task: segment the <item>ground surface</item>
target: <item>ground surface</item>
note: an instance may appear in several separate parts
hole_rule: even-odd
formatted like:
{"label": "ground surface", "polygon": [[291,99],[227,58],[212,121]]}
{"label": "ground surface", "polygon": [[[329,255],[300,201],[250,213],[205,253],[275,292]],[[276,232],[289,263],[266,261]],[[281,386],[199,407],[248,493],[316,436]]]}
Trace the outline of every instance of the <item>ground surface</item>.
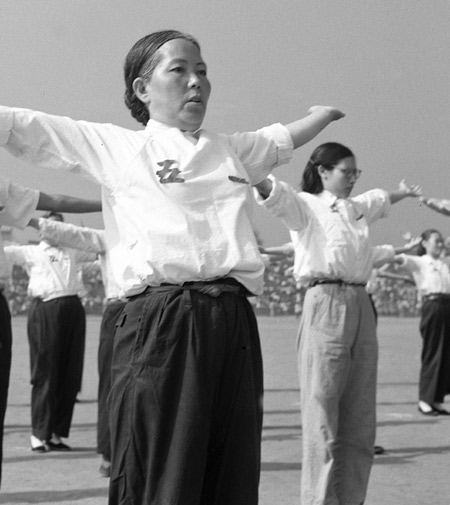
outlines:
{"label": "ground surface", "polygon": [[[419,365],[420,342],[417,319],[381,318],[379,324],[380,356],[378,390],[378,426],[377,443],[386,447],[386,453],[375,458],[366,505],[450,505],[450,418],[428,418],[417,413],[417,381]],[[19,505],[34,503],[49,505],[107,505],[108,480],[98,475],[99,458],[95,451],[96,437],[96,392],[97,386],[96,359],[100,318],[91,315],[88,319],[88,333],[83,387],[76,408],[69,442],[74,449],[69,453],[49,453],[39,456],[29,450],[30,420],[29,360],[24,317],[13,318],[14,332],[13,366],[4,442],[3,485],[0,494],[0,503]],[[293,318],[266,318],[259,318],[265,366],[265,411],[260,501],[261,505],[299,504],[299,484],[301,469],[301,434],[296,366],[295,338],[298,321]]]}

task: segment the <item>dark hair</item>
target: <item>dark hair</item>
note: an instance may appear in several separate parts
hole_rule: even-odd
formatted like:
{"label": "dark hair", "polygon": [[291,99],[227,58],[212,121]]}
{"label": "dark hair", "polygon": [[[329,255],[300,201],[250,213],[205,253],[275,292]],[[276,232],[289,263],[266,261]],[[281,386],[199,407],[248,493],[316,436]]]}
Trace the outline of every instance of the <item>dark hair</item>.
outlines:
{"label": "dark hair", "polygon": [[319,166],[323,166],[326,170],[332,170],[336,164],[343,159],[349,157],[353,157],[354,155],[350,149],[341,144],[333,142],[329,142],[320,145],[314,150],[304,170],[301,183],[301,190],[313,194],[320,194],[323,190],[323,184],[318,169]]}
{"label": "dark hair", "polygon": [[128,53],[124,65],[124,75],[126,88],[124,97],[126,106],[130,109],[132,116],[138,121],[146,125],[150,117],[146,106],[135,94],[133,88],[133,83],[136,78],[143,77],[150,79],[153,72],[160,59],[160,55],[157,54],[158,50],[168,41],[180,38],[185,39],[193,43],[200,51],[200,46],[196,39],[190,35],[174,30],[165,30],[152,33],[142,38],[135,43]]}
{"label": "dark hair", "polygon": [[420,235],[421,239],[421,241],[418,246],[417,248],[417,252],[418,256],[422,256],[426,254],[426,250],[422,243],[424,241],[428,241],[432,235],[436,233],[442,237],[442,235],[438,230],[434,229],[427,229]]}
{"label": "dark hair", "polygon": [[55,211],[49,211],[42,215],[42,217],[48,219],[52,217],[56,217],[60,218],[61,221],[64,222],[64,218],[62,213]]}

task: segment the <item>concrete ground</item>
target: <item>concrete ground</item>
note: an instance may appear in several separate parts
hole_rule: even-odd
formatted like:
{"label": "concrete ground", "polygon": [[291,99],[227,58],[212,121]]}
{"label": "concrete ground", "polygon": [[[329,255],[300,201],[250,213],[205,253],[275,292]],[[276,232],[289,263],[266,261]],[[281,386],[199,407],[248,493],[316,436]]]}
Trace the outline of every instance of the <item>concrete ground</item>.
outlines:
{"label": "concrete ground", "polygon": [[[380,351],[377,443],[385,447],[386,453],[375,458],[366,505],[450,505],[450,417],[431,418],[420,415],[417,410],[417,382],[419,366],[420,342],[417,319],[381,318],[379,322]],[[69,443],[74,449],[68,453],[48,453],[41,455],[32,453],[29,447],[30,423],[30,397],[28,351],[24,317],[13,318],[14,332],[13,366],[4,442],[3,484],[0,493],[0,503],[22,505],[33,503],[75,505],[103,505],[107,503],[108,480],[99,475],[99,457],[96,453],[96,391],[97,387],[96,360],[100,317],[90,316],[88,320],[88,333],[83,388],[76,406]],[[265,415],[263,436],[260,505],[299,504],[299,485],[301,470],[301,433],[296,366],[295,337],[298,321],[293,318],[273,318],[261,317],[259,320],[265,364]]]}

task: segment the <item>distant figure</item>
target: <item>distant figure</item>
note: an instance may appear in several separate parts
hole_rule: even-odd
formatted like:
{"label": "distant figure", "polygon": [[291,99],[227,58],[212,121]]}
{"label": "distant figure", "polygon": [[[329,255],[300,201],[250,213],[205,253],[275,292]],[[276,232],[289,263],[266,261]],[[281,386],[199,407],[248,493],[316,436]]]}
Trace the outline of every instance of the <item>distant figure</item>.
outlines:
{"label": "distant figure", "polygon": [[[54,247],[42,240],[38,245],[6,246],[5,252],[10,263],[22,266],[29,275],[28,293],[33,298],[29,309],[27,329],[30,348],[31,381],[32,385],[31,412],[32,422],[31,449],[35,452],[46,452],[50,450],[68,451],[70,447],[61,440],[68,437],[76,398],[81,384],[85,343],[85,312],[79,296],[84,290],[79,271],[80,263],[95,260],[96,256],[71,249]],[[48,219],[63,221],[61,213],[52,212],[47,215]]]}
{"label": "distant figure", "polygon": [[120,288],[114,277],[111,266],[110,253],[107,249],[103,230],[88,228],[46,219],[33,220],[33,226],[39,230],[41,239],[58,246],[82,250],[95,253],[99,255],[102,277],[106,298],[106,303],[103,313],[101,322],[98,355],[98,371],[99,375],[98,396],[97,443],[97,451],[102,457],[100,468],[100,474],[105,477],[110,477],[111,455],[111,441],[107,400],[111,387],[111,370],[115,328],[118,319],[125,305],[126,301]]}
{"label": "distant figure", "polygon": [[419,381],[419,398],[418,411],[427,416],[450,415],[449,411],[444,408],[443,404],[450,382],[450,258],[443,255],[444,247],[444,241],[440,231],[433,229],[423,231],[418,251],[418,256],[406,255],[401,255],[399,259],[400,264],[410,271],[414,278],[422,302],[420,328],[422,340],[421,367]]}
{"label": "distant figure", "polygon": [[[32,189],[20,186],[11,182],[7,178],[0,177],[0,225],[14,226],[20,228],[25,228],[36,210],[71,212],[96,212],[101,210],[101,202],[84,200],[63,195],[51,195]],[[0,483],[1,485],[3,445],[4,420],[6,411],[11,363],[12,334],[11,327],[11,318],[8,304],[3,294],[3,289],[10,277],[10,266],[6,260],[2,238],[0,233]]]}

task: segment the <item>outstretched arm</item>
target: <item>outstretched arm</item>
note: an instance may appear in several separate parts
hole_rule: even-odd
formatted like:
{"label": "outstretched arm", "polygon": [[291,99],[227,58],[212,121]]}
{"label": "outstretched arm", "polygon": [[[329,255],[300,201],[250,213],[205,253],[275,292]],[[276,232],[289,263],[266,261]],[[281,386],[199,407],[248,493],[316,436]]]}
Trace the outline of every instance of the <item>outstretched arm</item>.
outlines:
{"label": "outstretched arm", "polygon": [[423,193],[422,189],[420,185],[410,185],[412,186],[407,185],[404,179],[400,181],[398,189],[393,191],[388,192],[391,204],[394,204],[398,202],[407,197],[420,197]]}
{"label": "outstretched arm", "polygon": [[294,149],[295,149],[305,144],[311,140],[316,136],[327,126],[333,121],[339,120],[345,116],[345,114],[336,108],[329,106],[313,106],[308,110],[308,115],[301,119],[285,125],[291,136]]}
{"label": "outstretched arm", "polygon": [[446,216],[450,216],[450,200],[446,199],[428,198],[421,197],[420,202],[424,204],[431,209]]}
{"label": "outstretched arm", "polygon": [[60,194],[47,194],[40,191],[40,194],[37,206],[37,210],[42,210],[71,213],[79,213],[100,212],[102,209],[102,205],[100,201],[92,200],[87,200]]}

